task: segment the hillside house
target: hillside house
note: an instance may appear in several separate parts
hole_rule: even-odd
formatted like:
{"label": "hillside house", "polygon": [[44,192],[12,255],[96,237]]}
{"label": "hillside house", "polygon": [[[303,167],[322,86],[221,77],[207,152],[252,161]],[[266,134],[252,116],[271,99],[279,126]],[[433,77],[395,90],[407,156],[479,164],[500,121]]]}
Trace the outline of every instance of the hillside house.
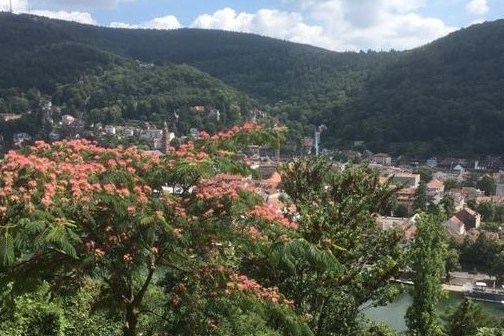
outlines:
{"label": "hillside house", "polygon": [[161,139],[163,135],[163,130],[154,128],[150,128],[148,129],[142,130],[140,134],[140,139],[150,141],[156,140],[161,140]]}
{"label": "hillside house", "polygon": [[403,238],[401,240],[401,244],[406,245],[413,241],[417,231],[416,226],[416,215],[410,218],[391,217],[377,216],[376,221],[377,225],[383,230],[388,230],[397,228],[403,230],[404,234]]}
{"label": "hillside house", "polygon": [[468,208],[464,208],[464,209],[456,213],[451,217],[443,224],[448,234],[452,236],[458,236],[465,235],[469,230],[474,229],[479,229],[481,222],[481,215],[473,210]]}
{"label": "hillside house", "polygon": [[13,144],[15,147],[19,147],[23,145],[32,140],[32,136],[29,134],[25,132],[18,132],[20,133],[15,133],[13,136]]}
{"label": "hillside house", "polygon": [[432,197],[434,198],[438,197],[442,197],[442,195],[444,192],[444,183],[440,180],[434,178],[429,182],[427,184],[427,195]]}
{"label": "hillside house", "polygon": [[385,153],[378,153],[374,155],[373,155],[372,159],[374,163],[383,165],[388,166],[390,166],[392,162],[392,160],[391,156]]}
{"label": "hillside house", "polygon": [[459,174],[463,174],[465,172],[465,168],[460,164],[457,164],[453,169],[454,172]]}
{"label": "hillside house", "polygon": [[21,118],[22,118],[22,114],[18,114],[6,113],[4,114],[0,114],[1,117],[4,122],[7,122],[17,120]]}
{"label": "hillside house", "polygon": [[205,112],[206,108],[205,105],[197,104],[193,105],[192,104],[191,110],[195,112]]}
{"label": "hillside house", "polygon": [[504,171],[502,171],[500,170],[496,177],[496,183],[497,181],[496,190],[496,196],[504,196]]}
{"label": "hillside house", "polygon": [[72,125],[75,121],[76,120],[73,116],[66,114],[61,117],[61,122],[64,126],[68,126]]}
{"label": "hillside house", "polygon": [[504,196],[500,196],[494,195],[496,196],[481,196],[476,198],[476,202],[477,204],[486,203],[490,203],[498,205],[504,205]]}
{"label": "hillside house", "polygon": [[405,206],[408,210],[408,211],[412,211],[414,202],[416,197],[415,195],[416,191],[416,188],[412,187],[405,187],[407,188],[403,188],[397,192],[397,203]]}
{"label": "hillside house", "polygon": [[115,135],[117,130],[116,131],[116,127],[112,125],[106,125],[104,128],[105,133],[109,135]]}
{"label": "hillside house", "polygon": [[397,173],[393,175],[391,183],[397,185],[401,185],[403,186],[417,188],[419,184],[420,180],[420,176],[419,174],[415,174],[402,172],[403,173]]}
{"label": "hillside house", "polygon": [[484,192],[476,188],[472,187],[461,187],[463,188],[452,189],[448,191],[448,194],[453,196],[454,195],[458,194],[464,197],[466,201],[469,200],[475,199],[478,197],[484,196]]}
{"label": "hillside house", "polygon": [[434,157],[432,158],[431,158],[426,161],[426,165],[432,168],[433,168],[437,167],[438,163],[437,159]]}

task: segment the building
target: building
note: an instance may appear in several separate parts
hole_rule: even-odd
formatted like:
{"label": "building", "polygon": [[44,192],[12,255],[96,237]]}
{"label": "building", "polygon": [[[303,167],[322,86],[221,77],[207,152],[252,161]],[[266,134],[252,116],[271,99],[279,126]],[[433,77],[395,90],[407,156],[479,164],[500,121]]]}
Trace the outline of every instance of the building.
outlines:
{"label": "building", "polygon": [[434,157],[429,159],[426,162],[427,166],[432,167],[430,168],[434,168],[437,167],[438,163],[437,159]]}
{"label": "building", "polygon": [[15,133],[13,136],[13,144],[15,147],[19,147],[23,145],[32,140],[32,136],[29,134],[25,132],[21,132],[19,133]]}
{"label": "building", "polygon": [[420,180],[420,174],[415,174],[402,172],[393,175],[391,183],[397,185],[401,185],[403,186],[417,188],[419,184]]}
{"label": "building", "polygon": [[104,128],[105,133],[109,135],[115,135],[116,133],[116,127],[112,125],[106,125]]}
{"label": "building", "polygon": [[444,183],[440,180],[434,178],[434,179],[427,183],[427,195],[435,198],[436,197],[441,197],[444,192]]}
{"label": "building", "polygon": [[170,133],[166,122],[164,122],[164,127],[162,131],[161,145],[160,150],[162,153],[166,155],[169,151],[171,139],[170,137]]}
{"label": "building", "polygon": [[1,117],[3,121],[7,122],[17,120],[21,118],[22,118],[22,114],[12,114],[7,113],[3,114],[0,114]]}
{"label": "building", "polygon": [[121,135],[127,137],[133,137],[135,133],[135,130],[132,128],[123,128],[121,132]]}
{"label": "building", "polygon": [[140,134],[140,138],[143,140],[152,141],[157,139],[159,140],[161,139],[163,134],[163,130],[158,129],[154,128],[147,128],[149,129],[142,130]]}
{"label": "building", "polygon": [[417,229],[416,226],[416,215],[410,218],[390,217],[377,216],[376,222],[379,227],[384,230],[399,229],[403,230],[404,234],[403,238],[401,240],[401,244],[407,245],[413,241],[415,237]]}
{"label": "building", "polygon": [[205,112],[206,107],[203,105],[196,104],[191,107],[191,109],[195,112]]}
{"label": "building", "polygon": [[453,196],[458,194],[464,197],[466,201],[469,200],[475,199],[479,197],[484,196],[484,192],[476,188],[472,187],[461,187],[463,188],[452,189],[448,191],[448,194]]}
{"label": "building", "polygon": [[383,165],[387,165],[387,166],[391,165],[392,161],[392,160],[391,156],[385,153],[378,153],[374,155],[373,156],[372,158],[374,163]]}
{"label": "building", "polygon": [[497,181],[496,190],[496,196],[504,196],[504,171],[499,170],[499,173],[497,174],[496,183]]}
{"label": "building", "polygon": [[416,197],[416,188],[412,187],[401,188],[396,194],[397,198],[397,203],[406,207],[410,213],[412,211],[414,202]]}
{"label": "building", "polygon": [[448,234],[452,236],[456,236],[465,235],[468,230],[475,229],[479,229],[481,222],[481,215],[475,211],[469,208],[464,208],[464,209],[456,213],[445,222],[444,226]]}
{"label": "building", "polygon": [[460,219],[455,216],[451,216],[444,224],[445,229],[450,236],[458,236],[465,235],[466,233],[466,229],[464,224]]}
{"label": "building", "polygon": [[72,125],[75,121],[75,118],[73,116],[66,114],[61,117],[61,122],[64,126],[68,126]]}
{"label": "building", "polygon": [[453,171],[459,174],[463,174],[465,171],[465,169],[461,164],[457,164],[453,169]]}

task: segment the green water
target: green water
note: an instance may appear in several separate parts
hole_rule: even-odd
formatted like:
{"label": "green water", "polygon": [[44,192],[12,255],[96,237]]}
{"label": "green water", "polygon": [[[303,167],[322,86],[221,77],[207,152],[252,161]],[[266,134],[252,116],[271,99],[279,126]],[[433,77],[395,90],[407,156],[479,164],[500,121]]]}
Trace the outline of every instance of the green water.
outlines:
{"label": "green water", "polygon": [[[363,310],[364,315],[370,320],[383,322],[387,324],[397,332],[407,331],[404,319],[404,316],[408,307],[411,303],[411,297],[405,293],[395,301],[385,306],[372,308],[368,308]],[[463,293],[450,292],[447,297],[440,302],[439,306],[439,310],[442,315],[448,306],[457,304],[461,302],[463,298]],[[486,311],[495,316],[504,317],[504,304],[482,302],[477,302],[482,305]]]}

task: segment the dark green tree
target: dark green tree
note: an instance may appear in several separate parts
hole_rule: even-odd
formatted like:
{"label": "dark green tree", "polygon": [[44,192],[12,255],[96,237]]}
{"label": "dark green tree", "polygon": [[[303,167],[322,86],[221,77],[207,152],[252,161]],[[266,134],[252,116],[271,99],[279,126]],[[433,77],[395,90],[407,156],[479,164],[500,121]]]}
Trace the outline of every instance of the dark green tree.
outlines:
{"label": "dark green tree", "polygon": [[420,179],[426,183],[430,182],[432,180],[433,176],[433,170],[431,167],[427,166],[418,166],[414,171],[415,174],[420,174]]}
{"label": "dark green tree", "polygon": [[445,277],[446,281],[450,281],[450,272],[455,271],[457,271],[461,269],[461,265],[459,259],[460,254],[459,250],[458,250],[454,248],[450,248],[447,253],[445,264]]}
{"label": "dark green tree", "polygon": [[452,189],[458,188],[460,185],[458,181],[456,179],[452,178],[448,178],[444,183],[445,191],[448,191]]}
{"label": "dark green tree", "polygon": [[478,330],[483,327],[495,327],[495,321],[489,314],[485,312],[482,306],[473,302],[467,298],[465,298],[457,307],[451,307],[447,310],[447,314],[445,331],[447,336],[474,336],[478,334]]}
{"label": "dark green tree", "polygon": [[486,222],[493,221],[495,220],[496,210],[495,204],[494,204],[490,202],[484,202],[477,205],[477,212],[481,214],[482,220]]}
{"label": "dark green tree", "polygon": [[447,245],[441,223],[443,219],[442,215],[427,213],[420,213],[417,223],[417,232],[414,243],[412,244],[410,252],[410,266],[413,272],[412,279],[414,284],[413,301],[406,313],[406,323],[409,329],[410,335],[427,336],[439,336],[443,334],[437,310],[437,306],[443,292],[442,290],[441,281],[445,271],[445,263],[447,252]]}
{"label": "dark green tree", "polygon": [[440,204],[443,209],[448,216],[449,216],[455,212],[455,201],[453,197],[454,196],[449,195],[445,194],[447,195],[444,195],[440,202]]}
{"label": "dark green tree", "polygon": [[413,208],[418,211],[423,211],[427,210],[428,205],[429,201],[429,198],[427,194],[427,186],[425,181],[420,181],[420,182],[415,192],[415,199],[413,203]]}
{"label": "dark green tree", "polygon": [[475,173],[472,173],[468,175],[465,180],[462,181],[461,185],[467,187],[477,187],[477,186],[479,179],[479,175]]}
{"label": "dark green tree", "polygon": [[477,188],[485,192],[485,196],[488,196],[495,195],[496,189],[496,183],[495,179],[487,175],[484,175],[477,183]]}
{"label": "dark green tree", "polygon": [[395,217],[402,217],[404,218],[409,216],[409,212],[407,207],[405,205],[401,204],[398,204],[396,208],[394,214]]}
{"label": "dark green tree", "polygon": [[268,276],[272,282],[278,284],[281,291],[294,300],[296,312],[302,316],[310,316],[309,323],[312,330],[316,335],[359,335],[363,333],[359,321],[359,307],[370,300],[376,304],[384,304],[397,292],[395,287],[390,284],[390,278],[395,275],[402,266],[402,249],[399,243],[404,232],[396,230],[384,231],[376,223],[375,214],[387,207],[397,189],[387,184],[380,184],[378,173],[365,166],[352,167],[348,166],[341,170],[334,169],[330,161],[323,158],[307,157],[284,165],[281,170],[283,189],[298,212],[298,239],[291,241],[287,246],[269,253],[276,256]]}

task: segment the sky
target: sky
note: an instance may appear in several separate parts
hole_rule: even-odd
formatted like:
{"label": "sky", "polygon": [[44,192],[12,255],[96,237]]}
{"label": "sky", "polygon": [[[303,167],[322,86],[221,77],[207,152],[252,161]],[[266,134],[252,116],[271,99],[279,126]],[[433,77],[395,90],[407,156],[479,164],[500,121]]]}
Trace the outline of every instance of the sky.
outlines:
{"label": "sky", "polygon": [[309,44],[336,51],[381,50],[401,50],[414,48],[446,35],[451,32],[473,24],[504,18],[504,0],[236,0],[232,1],[226,0],[0,0],[0,10],[8,10],[11,1],[14,13],[27,13],[89,24],[118,28],[173,29],[188,27],[193,28],[216,29],[255,33],[289,41]]}

